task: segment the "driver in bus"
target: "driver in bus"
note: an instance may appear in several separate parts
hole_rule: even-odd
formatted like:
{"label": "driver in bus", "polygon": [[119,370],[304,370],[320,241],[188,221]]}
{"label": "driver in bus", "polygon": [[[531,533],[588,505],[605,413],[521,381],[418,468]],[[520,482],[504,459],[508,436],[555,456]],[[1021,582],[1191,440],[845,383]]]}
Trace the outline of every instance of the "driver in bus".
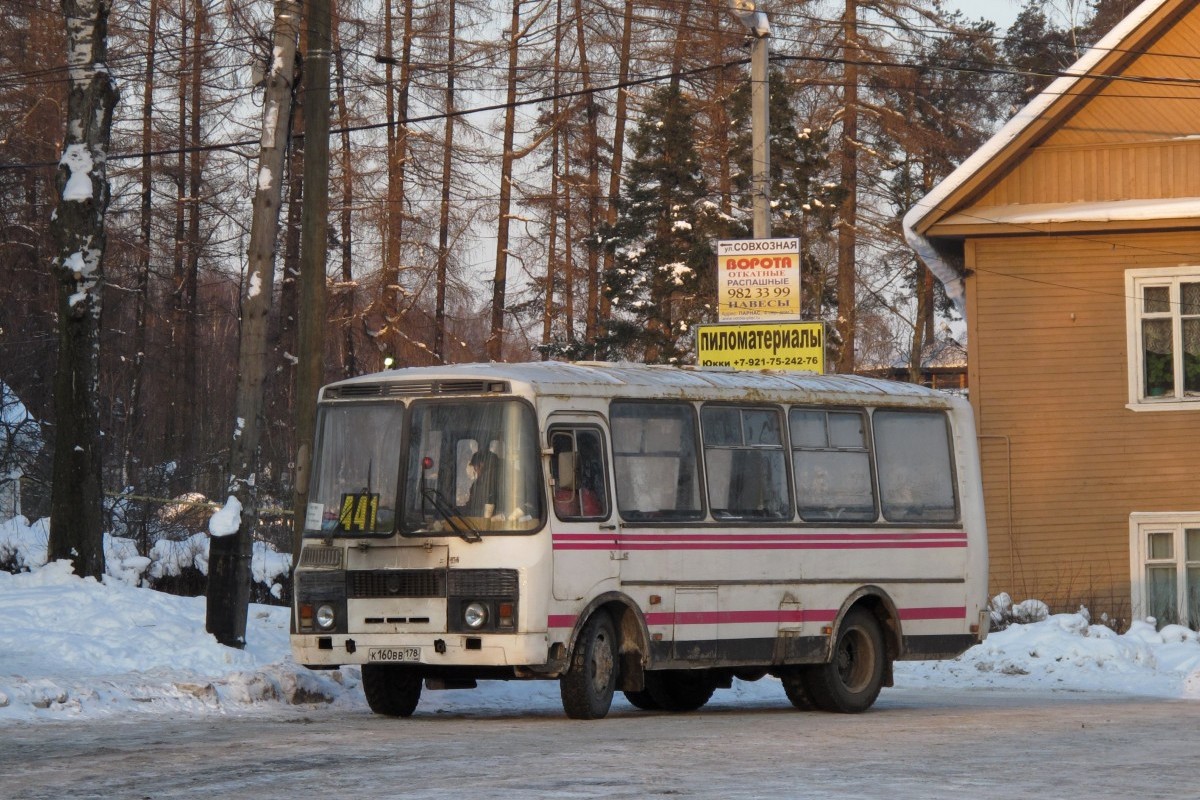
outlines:
{"label": "driver in bus", "polygon": [[462,508],[466,516],[492,517],[495,512],[497,500],[499,471],[499,458],[489,450],[480,450],[472,454],[466,469],[468,478],[472,481],[466,505]]}

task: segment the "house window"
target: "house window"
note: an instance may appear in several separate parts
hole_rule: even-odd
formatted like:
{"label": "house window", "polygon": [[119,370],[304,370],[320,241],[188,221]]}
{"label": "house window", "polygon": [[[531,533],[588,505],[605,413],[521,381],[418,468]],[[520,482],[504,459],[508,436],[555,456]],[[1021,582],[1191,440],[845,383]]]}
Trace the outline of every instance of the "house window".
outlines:
{"label": "house window", "polygon": [[1127,271],[1127,321],[1129,344],[1129,403],[1134,410],[1168,409],[1194,406],[1200,399],[1200,267]]}
{"label": "house window", "polygon": [[1136,513],[1131,516],[1131,561],[1133,614],[1135,618],[1153,617],[1159,625],[1178,624],[1200,630],[1200,514],[1162,514]]}

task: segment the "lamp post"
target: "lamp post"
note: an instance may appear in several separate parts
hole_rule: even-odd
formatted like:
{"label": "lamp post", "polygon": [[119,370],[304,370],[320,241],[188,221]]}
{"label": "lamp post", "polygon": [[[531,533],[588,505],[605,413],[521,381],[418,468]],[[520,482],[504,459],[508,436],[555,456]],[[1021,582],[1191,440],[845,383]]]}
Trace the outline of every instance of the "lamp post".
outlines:
{"label": "lamp post", "polygon": [[758,11],[754,0],[729,0],[730,10],[748,30],[751,36],[752,165],[753,235],[755,239],[771,238],[770,204],[769,94],[769,47],[770,27],[766,12]]}

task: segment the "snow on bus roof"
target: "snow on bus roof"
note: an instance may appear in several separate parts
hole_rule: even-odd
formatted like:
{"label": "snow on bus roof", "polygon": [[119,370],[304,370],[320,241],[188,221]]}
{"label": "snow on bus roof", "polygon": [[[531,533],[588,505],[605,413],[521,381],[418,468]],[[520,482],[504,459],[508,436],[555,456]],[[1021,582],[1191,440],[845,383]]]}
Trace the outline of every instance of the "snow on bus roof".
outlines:
{"label": "snow on bus roof", "polygon": [[867,397],[949,398],[947,394],[917,385],[853,375],[832,375],[787,371],[740,371],[726,368],[656,365],[629,363],[547,361],[543,362],[501,363],[497,362],[404,368],[365,375],[337,382],[333,386],[442,380],[504,380],[523,384],[540,393],[564,393],[587,385],[605,394],[633,390],[651,390],[670,396],[692,391],[737,389],[764,393],[797,391]]}

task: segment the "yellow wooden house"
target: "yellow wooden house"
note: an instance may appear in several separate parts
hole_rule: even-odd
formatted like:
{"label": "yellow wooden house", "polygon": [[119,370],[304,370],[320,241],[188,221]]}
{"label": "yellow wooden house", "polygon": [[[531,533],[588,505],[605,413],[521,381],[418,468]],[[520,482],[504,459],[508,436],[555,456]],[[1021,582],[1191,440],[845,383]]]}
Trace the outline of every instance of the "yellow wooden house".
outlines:
{"label": "yellow wooden house", "polygon": [[1200,629],[1200,0],[1147,0],[906,215],[904,228],[909,242],[964,310],[967,326],[970,394],[981,438],[990,545],[990,589],[1047,601],[1055,610],[1074,610],[1080,603],[1119,626],[1146,615]]}

